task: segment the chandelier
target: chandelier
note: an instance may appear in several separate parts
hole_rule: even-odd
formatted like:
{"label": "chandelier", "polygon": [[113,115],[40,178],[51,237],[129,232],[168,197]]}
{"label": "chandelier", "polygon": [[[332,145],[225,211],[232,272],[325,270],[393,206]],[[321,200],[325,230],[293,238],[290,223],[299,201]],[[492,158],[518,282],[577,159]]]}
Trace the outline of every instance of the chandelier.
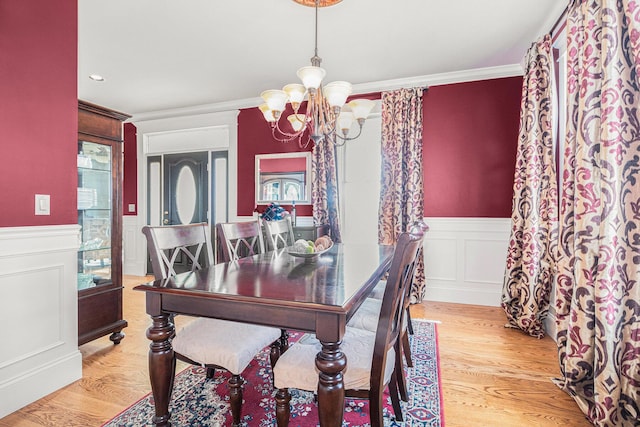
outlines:
{"label": "chandelier", "polygon": [[[302,83],[287,84],[282,90],[265,90],[261,95],[265,103],[258,107],[271,127],[273,138],[280,142],[290,142],[297,139],[300,148],[306,148],[311,141],[317,144],[323,141],[339,145],[359,137],[366,119],[375,105],[374,101],[367,99],[355,99],[345,103],[352,92],[352,84],[345,81],[334,81],[323,86],[322,81],[327,72],[320,66],[322,60],[318,55],[318,7],[333,5],[341,0],[293,0],[301,4],[315,7],[315,46],[314,55],[311,59],[311,65],[300,68],[297,73]],[[280,120],[288,102],[294,113],[287,116],[286,120]],[[360,126],[356,136],[349,136],[350,130],[355,121]],[[306,97],[306,107],[304,112],[299,109]],[[281,122],[289,122],[283,126]]]}

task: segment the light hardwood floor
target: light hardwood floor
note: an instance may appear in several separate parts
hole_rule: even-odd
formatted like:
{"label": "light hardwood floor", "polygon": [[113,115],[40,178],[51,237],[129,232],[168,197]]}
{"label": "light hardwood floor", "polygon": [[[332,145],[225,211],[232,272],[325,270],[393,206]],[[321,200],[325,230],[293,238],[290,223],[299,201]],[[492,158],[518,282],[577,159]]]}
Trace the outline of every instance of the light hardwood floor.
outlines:
{"label": "light hardwood floor", "polygon": [[[526,336],[518,331],[504,328],[505,318],[500,308],[429,302],[411,307],[413,318],[426,318],[438,321],[439,351],[446,427],[497,426],[554,426],[573,427],[590,426],[572,399],[553,384],[551,378],[559,375],[555,345],[549,337],[539,340]],[[125,338],[120,345],[115,346],[105,337],[79,347],[83,356],[83,375],[82,379],[33,403],[0,420],[0,427],[63,426],[100,426],[150,391],[147,363],[148,340],[144,334],[150,320],[145,313],[143,293],[131,291],[133,285],[147,280],[141,277],[125,276],[124,317],[129,323]],[[187,319],[180,316],[176,319],[177,327]]]}

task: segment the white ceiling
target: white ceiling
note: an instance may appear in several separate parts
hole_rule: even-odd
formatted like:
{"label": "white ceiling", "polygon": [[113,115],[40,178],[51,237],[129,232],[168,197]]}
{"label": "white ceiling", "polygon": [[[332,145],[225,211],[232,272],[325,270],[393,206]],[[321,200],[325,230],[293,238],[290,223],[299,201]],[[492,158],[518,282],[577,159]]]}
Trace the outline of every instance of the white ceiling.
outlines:
{"label": "white ceiling", "polygon": [[[81,99],[131,114],[136,114],[212,104],[228,103],[257,105],[260,92],[298,81],[295,70],[308,64],[314,48],[314,9],[285,0],[78,0],[78,95]],[[325,81],[344,80],[353,82],[355,92],[363,92],[383,82],[419,77],[428,82],[428,76],[459,71],[519,64],[532,41],[551,28],[566,6],[568,0],[344,0],[337,5],[319,10],[318,49],[327,73]],[[94,73],[104,76],[105,82],[94,82],[87,77]]]}

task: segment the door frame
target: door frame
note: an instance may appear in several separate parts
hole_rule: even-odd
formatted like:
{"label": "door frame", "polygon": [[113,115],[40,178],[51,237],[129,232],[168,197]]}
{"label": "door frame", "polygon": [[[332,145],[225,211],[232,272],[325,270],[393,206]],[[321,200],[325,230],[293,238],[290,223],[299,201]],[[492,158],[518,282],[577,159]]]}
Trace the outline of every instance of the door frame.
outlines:
{"label": "door frame", "polygon": [[238,110],[220,112],[188,115],[183,112],[175,113],[172,117],[167,113],[155,118],[137,119],[135,115],[132,121],[137,131],[137,163],[138,167],[137,180],[137,200],[138,206],[137,215],[124,216],[125,232],[123,246],[124,274],[144,276],[146,272],[147,249],[145,238],[141,231],[147,220],[147,157],[168,153],[175,153],[206,150],[210,152],[227,151],[228,159],[228,196],[229,200],[228,213],[229,222],[241,220],[237,215],[237,122]]}

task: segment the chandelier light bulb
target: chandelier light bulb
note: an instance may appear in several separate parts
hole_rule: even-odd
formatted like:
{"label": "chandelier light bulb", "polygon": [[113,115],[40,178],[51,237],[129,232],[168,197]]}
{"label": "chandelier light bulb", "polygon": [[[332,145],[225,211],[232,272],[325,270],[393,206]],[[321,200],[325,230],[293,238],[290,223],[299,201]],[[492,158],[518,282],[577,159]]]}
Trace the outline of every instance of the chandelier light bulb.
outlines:
{"label": "chandelier light bulb", "polygon": [[356,120],[365,119],[368,117],[375,105],[375,101],[370,100],[366,99],[356,99],[351,101],[347,104],[350,108],[353,113]]}
{"label": "chandelier light bulb", "polygon": [[353,113],[349,111],[342,111],[338,117],[338,128],[342,131],[345,136],[349,131],[355,119]]}
{"label": "chandelier light bulb", "polygon": [[347,98],[352,92],[352,87],[351,83],[344,81],[336,81],[331,83],[330,83],[323,87],[323,93],[328,102],[331,107],[342,107],[345,103]]}
{"label": "chandelier light bulb", "polygon": [[299,132],[303,127],[305,124],[305,115],[303,114],[292,114],[287,117],[287,118],[295,132]]}
{"label": "chandelier light bulb", "polygon": [[287,94],[290,103],[291,103],[296,111],[298,107],[302,102],[306,93],[306,90],[304,86],[300,84],[289,84],[283,87],[283,91]]}
{"label": "chandelier light bulb", "polygon": [[275,112],[280,112],[284,111],[286,103],[288,98],[286,93],[281,90],[268,90],[263,92],[262,92],[261,96],[271,110]]}
{"label": "chandelier light bulb", "polygon": [[272,123],[276,121],[276,119],[273,113],[273,112],[266,103],[259,105],[259,108],[267,122]]}
{"label": "chandelier light bulb", "polygon": [[301,80],[304,86],[307,90],[312,89],[317,89],[320,87],[322,80],[325,76],[326,72],[323,68],[315,66],[306,66],[301,68],[297,71],[297,75]]}

